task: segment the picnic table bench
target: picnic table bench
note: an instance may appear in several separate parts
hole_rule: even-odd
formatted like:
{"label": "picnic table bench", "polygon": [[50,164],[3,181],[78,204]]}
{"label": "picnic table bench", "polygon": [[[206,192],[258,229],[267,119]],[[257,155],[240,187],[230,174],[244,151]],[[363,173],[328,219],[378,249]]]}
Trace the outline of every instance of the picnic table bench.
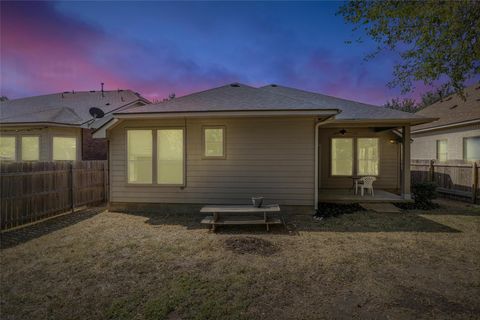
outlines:
{"label": "picnic table bench", "polygon": [[[201,222],[203,224],[210,224],[212,228],[212,231],[215,231],[217,225],[250,225],[248,224],[256,225],[258,224],[265,225],[268,232],[270,224],[283,224],[282,220],[277,218],[267,217],[268,213],[280,212],[280,208],[278,204],[273,204],[271,205],[266,205],[259,207],[255,207],[251,205],[214,205],[201,207],[200,213],[211,213],[214,215],[205,217]],[[240,214],[244,217],[220,217],[221,213]],[[250,217],[245,215],[256,213],[263,213],[263,219],[256,217]]]}

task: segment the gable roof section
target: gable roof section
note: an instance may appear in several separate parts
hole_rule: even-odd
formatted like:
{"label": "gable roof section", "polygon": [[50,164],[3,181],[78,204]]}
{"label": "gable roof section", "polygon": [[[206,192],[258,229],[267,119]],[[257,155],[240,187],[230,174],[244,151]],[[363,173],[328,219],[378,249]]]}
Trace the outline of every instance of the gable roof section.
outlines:
{"label": "gable roof section", "polygon": [[281,95],[309,101],[314,103],[321,107],[339,108],[342,112],[334,118],[338,121],[347,120],[405,120],[432,121],[420,116],[410,113],[400,111],[378,106],[363,103],[344,99],[326,95],[278,85],[270,85],[259,88],[261,90]]}
{"label": "gable roof section", "polygon": [[115,112],[115,114],[157,113],[180,113],[211,112],[252,111],[276,111],[329,110],[339,112],[334,107],[324,108],[312,102],[289,97],[282,96],[255,88],[247,85],[234,83],[211,89],[194,93],[155,104],[149,105],[148,108],[143,107]]}
{"label": "gable roof section", "polygon": [[103,123],[100,118],[92,124],[92,117],[89,112],[90,107],[96,107],[101,109],[107,114],[120,109],[125,108],[137,102],[145,104],[150,102],[131,90],[116,90],[114,91],[97,91],[75,92],[67,92],[2,101],[0,104],[0,123],[4,125],[44,123],[49,124],[96,127],[96,123]]}
{"label": "gable roof section", "polygon": [[464,101],[459,95],[454,94],[443,99],[417,112],[418,115],[429,117],[438,117],[439,119],[433,122],[420,125],[414,127],[412,132],[432,130],[439,129],[445,126],[455,126],[470,123],[480,122],[480,84],[476,84],[465,89],[466,100]]}
{"label": "gable roof section", "polygon": [[282,86],[272,85],[257,88],[241,84],[236,83],[194,93],[159,103],[133,109],[114,112],[115,117],[124,118],[157,116],[178,115],[190,115],[202,113],[229,115],[242,115],[248,112],[263,113],[277,111],[281,111],[282,115],[307,114],[335,115],[335,122],[347,121],[356,121],[363,120],[373,122],[380,122],[388,120],[393,123],[404,123],[415,124],[428,122],[434,120],[413,114],[325,95]]}

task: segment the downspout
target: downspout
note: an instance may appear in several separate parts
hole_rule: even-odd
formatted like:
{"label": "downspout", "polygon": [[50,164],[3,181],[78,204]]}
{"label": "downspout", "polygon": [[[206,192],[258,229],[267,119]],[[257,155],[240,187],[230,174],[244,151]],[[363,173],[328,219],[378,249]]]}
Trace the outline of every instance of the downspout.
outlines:
{"label": "downspout", "polygon": [[315,153],[314,157],[315,161],[314,168],[314,208],[315,210],[314,215],[318,209],[318,198],[319,176],[319,158],[318,154],[319,148],[318,142],[319,144],[319,128],[320,126],[329,122],[333,121],[336,115],[332,115],[323,120],[316,123],[315,126],[315,135],[314,142],[315,146],[314,147]]}

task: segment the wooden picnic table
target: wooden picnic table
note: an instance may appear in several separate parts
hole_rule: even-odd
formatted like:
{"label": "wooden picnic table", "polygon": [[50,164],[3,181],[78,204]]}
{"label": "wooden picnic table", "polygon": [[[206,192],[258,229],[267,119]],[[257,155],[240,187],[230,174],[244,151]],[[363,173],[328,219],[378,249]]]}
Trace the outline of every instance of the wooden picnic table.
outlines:
{"label": "wooden picnic table", "polygon": [[[273,213],[280,212],[280,208],[278,204],[273,204],[271,205],[266,205],[259,207],[255,207],[251,205],[211,205],[202,207],[200,211],[202,213],[211,213],[214,215],[206,217],[200,222],[204,224],[210,224],[212,228],[212,231],[215,231],[217,225],[244,225],[253,224],[251,225],[261,224],[265,225],[268,232],[270,224],[282,224],[281,220],[277,218],[268,217],[268,213]],[[240,214],[244,217],[236,217],[224,218],[220,217],[221,213]],[[263,219],[249,217],[244,215],[250,214],[254,214],[257,213],[263,213]]]}

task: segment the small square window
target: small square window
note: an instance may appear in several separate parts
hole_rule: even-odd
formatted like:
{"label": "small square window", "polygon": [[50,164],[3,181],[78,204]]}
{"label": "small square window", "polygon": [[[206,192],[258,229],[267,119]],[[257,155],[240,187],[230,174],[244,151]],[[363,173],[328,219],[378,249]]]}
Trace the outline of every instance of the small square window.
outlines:
{"label": "small square window", "polygon": [[37,161],[39,160],[40,152],[40,141],[39,136],[24,136],[22,137],[21,138],[21,157],[23,161]]}
{"label": "small square window", "polygon": [[225,158],[225,127],[203,127],[203,142],[204,146],[203,153],[204,157],[209,158]]}

